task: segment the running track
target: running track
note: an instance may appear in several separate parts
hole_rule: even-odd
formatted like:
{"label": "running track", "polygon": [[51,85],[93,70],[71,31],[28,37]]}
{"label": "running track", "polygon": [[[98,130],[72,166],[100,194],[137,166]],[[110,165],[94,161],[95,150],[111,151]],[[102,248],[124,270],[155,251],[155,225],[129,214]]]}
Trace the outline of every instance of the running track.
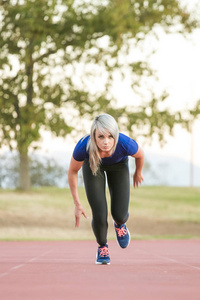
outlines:
{"label": "running track", "polygon": [[87,300],[93,299],[120,300],[192,300],[200,300],[200,240],[146,241],[137,241],[131,241],[130,246],[126,249],[120,249],[115,241],[111,241],[109,244],[111,259],[111,265],[94,265],[97,244],[93,241],[35,242],[0,242],[0,299],[5,300],[63,300],[72,300],[76,299]]}

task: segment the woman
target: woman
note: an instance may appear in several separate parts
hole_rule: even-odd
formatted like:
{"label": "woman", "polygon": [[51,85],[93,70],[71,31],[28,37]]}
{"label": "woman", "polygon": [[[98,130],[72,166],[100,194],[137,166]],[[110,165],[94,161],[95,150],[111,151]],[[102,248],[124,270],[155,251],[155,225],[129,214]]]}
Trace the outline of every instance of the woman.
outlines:
{"label": "woman", "polygon": [[79,226],[81,216],[87,217],[84,209],[81,204],[78,193],[78,172],[82,166],[84,183],[87,197],[92,211],[92,228],[98,244],[99,244],[96,259],[96,264],[110,264],[110,258],[107,241],[107,231],[108,227],[107,216],[107,204],[105,190],[106,184],[105,173],[106,175],[111,198],[111,213],[113,218],[114,226],[116,233],[117,241],[120,247],[125,248],[129,245],[130,239],[130,235],[125,223],[128,219],[129,213],[128,213],[130,186],[128,160],[128,155],[135,158],[136,169],[133,178],[133,184],[135,188],[143,181],[142,170],[144,162],[144,155],[143,151],[134,140],[119,132],[117,124],[114,118],[107,114],[101,114],[95,118],[92,125],[90,134],[82,138],[77,144],[74,150],[71,160],[68,175],[68,180],[75,206],[75,227]]}

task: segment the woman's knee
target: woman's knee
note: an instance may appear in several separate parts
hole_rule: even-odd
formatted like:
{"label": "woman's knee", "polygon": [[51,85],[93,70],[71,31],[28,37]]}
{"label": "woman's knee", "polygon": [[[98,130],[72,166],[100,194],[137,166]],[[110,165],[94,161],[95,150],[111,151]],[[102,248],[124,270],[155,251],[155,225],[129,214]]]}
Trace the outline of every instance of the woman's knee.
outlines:
{"label": "woman's knee", "polygon": [[125,213],[123,214],[119,212],[112,212],[112,216],[114,221],[119,225],[126,223],[129,217],[129,213]]}

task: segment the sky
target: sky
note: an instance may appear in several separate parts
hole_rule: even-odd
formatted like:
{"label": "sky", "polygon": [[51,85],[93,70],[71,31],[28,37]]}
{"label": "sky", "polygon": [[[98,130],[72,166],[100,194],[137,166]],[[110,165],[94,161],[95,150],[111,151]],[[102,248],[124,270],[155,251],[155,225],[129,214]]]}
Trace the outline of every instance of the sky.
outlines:
{"label": "sky", "polygon": [[[195,104],[200,98],[200,30],[197,30],[193,36],[192,40],[186,40],[179,35],[169,36],[165,36],[160,42],[158,51],[154,58],[154,63],[158,71],[159,81],[159,85],[166,89],[168,91],[169,95],[167,102],[169,108],[171,108],[176,111],[184,111],[182,110],[193,108]],[[193,162],[200,167],[200,120],[194,122],[193,127],[192,134],[188,133],[185,129],[179,127],[175,128],[174,137],[167,137],[167,144],[162,148],[155,142],[151,147],[147,147],[148,150],[163,155],[168,155],[181,158],[187,161],[191,159],[191,148],[193,148]]]}
{"label": "sky", "polygon": [[[195,104],[200,98],[200,30],[196,30],[191,39],[187,40],[183,37],[177,34],[175,35],[163,35],[162,39],[159,42],[156,53],[153,57],[151,62],[153,67],[157,70],[157,74],[159,78],[157,85],[159,90],[166,89],[170,95],[166,101],[166,106],[175,111],[182,111],[189,108],[193,108]],[[200,120],[194,122],[193,127],[192,134],[179,126],[175,127],[174,132],[174,136],[166,136],[166,143],[162,148],[156,139],[153,140],[151,145],[145,144],[141,144],[145,151],[165,157],[166,156],[177,157],[189,162],[192,160],[195,165],[200,166]],[[65,149],[72,152],[75,145],[75,140],[73,143],[68,137],[64,142],[60,137],[52,141],[50,134],[44,136],[43,151],[51,152],[52,151],[61,151]],[[129,105],[133,100],[133,95],[127,81],[123,82],[124,83],[117,82],[116,87],[116,93],[119,105],[123,103]],[[140,139],[138,141],[140,144]]]}

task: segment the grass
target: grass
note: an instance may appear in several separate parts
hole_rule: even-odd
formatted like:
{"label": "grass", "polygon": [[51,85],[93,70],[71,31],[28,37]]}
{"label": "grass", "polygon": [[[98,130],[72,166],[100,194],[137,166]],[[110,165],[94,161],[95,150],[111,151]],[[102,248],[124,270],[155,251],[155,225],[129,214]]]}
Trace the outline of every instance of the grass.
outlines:
{"label": "grass", "polygon": [[[74,208],[72,198],[69,189],[62,189],[54,188],[47,188],[33,189],[28,193],[18,191],[0,190],[0,240],[69,240],[94,239],[90,224],[92,216],[85,194],[84,188],[79,188],[79,193],[81,201],[89,217],[88,221],[82,217],[79,229],[74,229]],[[133,239],[186,238],[200,238],[200,188],[156,187],[142,187],[138,189],[131,188],[130,213],[130,217],[127,224]],[[112,223],[112,218],[109,211],[108,219],[109,223],[108,239],[115,239],[115,234]],[[108,196],[108,205],[110,204],[109,195]]]}

